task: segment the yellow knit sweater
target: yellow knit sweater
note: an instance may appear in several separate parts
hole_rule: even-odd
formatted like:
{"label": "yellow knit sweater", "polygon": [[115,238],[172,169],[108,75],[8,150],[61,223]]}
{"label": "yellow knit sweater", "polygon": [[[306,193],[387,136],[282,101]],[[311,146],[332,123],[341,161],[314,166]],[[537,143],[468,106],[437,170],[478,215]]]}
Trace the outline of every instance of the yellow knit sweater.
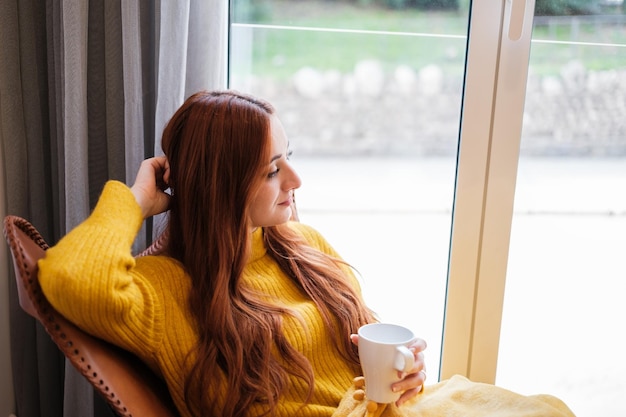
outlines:
{"label": "yellow knit sweater", "polygon": [[[198,407],[184,403],[184,383],[187,372],[184,359],[196,343],[197,337],[187,305],[190,280],[176,260],[162,256],[149,256],[136,259],[131,255],[131,245],[143,221],[140,209],[128,187],[119,182],[110,181],[106,185],[95,209],[88,219],[69,233],[56,245],[49,249],[39,264],[40,285],[52,305],[67,318],[88,332],[133,352],[164,378],[182,416],[191,416],[190,410]],[[298,313],[305,321],[306,325],[285,317],[284,332],[289,342],[309,359],[315,375],[315,391],[310,405],[301,410],[304,388],[298,379],[292,378],[292,387],[281,401],[278,416],[331,416],[359,371],[342,360],[334,348],[315,305],[290,281],[266,252],[260,227],[254,234],[252,256],[243,273],[243,282]],[[330,254],[337,255],[322,236],[308,226],[293,222],[292,227],[299,231],[313,247]],[[213,394],[218,404],[222,404],[228,394],[224,392]]]}
{"label": "yellow knit sweater", "polygon": [[[134,259],[129,249],[143,221],[139,207],[129,189],[122,183],[112,181],[107,183],[98,204],[89,218],[47,251],[45,258],[39,262],[41,287],[52,305],[69,319],[87,331],[135,353],[155,371],[163,376],[182,417],[192,416],[190,409],[198,409],[197,404],[184,404],[184,385],[187,370],[183,360],[198,340],[187,307],[187,295],[190,290],[190,282],[178,261],[162,256],[151,256]],[[353,381],[360,371],[346,364],[331,345],[331,339],[314,304],[296,288],[266,253],[262,240],[262,230],[258,229],[253,236],[252,256],[243,273],[244,284],[296,312],[307,325],[285,316],[284,332],[289,342],[309,359],[315,375],[315,390],[311,403],[301,410],[303,388],[300,380],[292,378],[292,386],[281,401],[277,416],[334,417],[574,417],[571,411],[561,400],[548,395],[524,396],[492,385],[475,383],[458,376],[425,388],[423,392],[402,407],[370,403],[363,395],[362,380]],[[301,233],[313,247],[336,256],[329,244],[314,229],[294,222],[291,226]],[[218,404],[223,404],[229,394],[222,390],[217,393],[209,393]],[[253,410],[250,415],[259,415],[261,410]]]}

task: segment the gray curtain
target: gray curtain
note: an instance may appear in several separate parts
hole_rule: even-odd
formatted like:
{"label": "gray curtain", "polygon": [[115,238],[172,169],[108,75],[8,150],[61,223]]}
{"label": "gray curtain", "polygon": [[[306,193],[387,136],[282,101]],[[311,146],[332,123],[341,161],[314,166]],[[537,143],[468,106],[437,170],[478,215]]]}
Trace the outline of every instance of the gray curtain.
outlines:
{"label": "gray curtain", "polygon": [[[117,179],[131,184],[142,159],[160,153],[160,134],[166,121],[187,96],[198,89],[225,88],[227,2],[219,0],[151,1],[93,0],[0,0],[0,177],[0,210],[2,214],[15,214],[30,220],[51,245],[84,219],[93,207],[106,180]],[[6,261],[0,268],[0,306],[6,306],[10,333],[6,339],[0,326],[0,339],[9,340],[10,354],[0,357],[0,363],[7,363],[10,355],[11,369],[1,374],[3,391],[1,416],[14,412],[19,417],[55,416],[82,417],[111,415],[110,411],[59,353],[41,327],[21,311],[16,301],[15,280]],[[147,224],[135,243],[137,251],[152,239],[152,226]]]}

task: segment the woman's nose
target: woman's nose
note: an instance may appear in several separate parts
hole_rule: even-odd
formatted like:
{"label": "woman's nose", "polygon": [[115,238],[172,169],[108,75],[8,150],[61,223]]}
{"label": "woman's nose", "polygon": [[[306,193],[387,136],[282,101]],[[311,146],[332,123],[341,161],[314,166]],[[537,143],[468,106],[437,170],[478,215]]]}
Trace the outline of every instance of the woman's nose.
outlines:
{"label": "woman's nose", "polygon": [[285,182],[286,184],[286,188],[290,190],[299,188],[301,185],[301,179],[293,167],[290,165],[288,169],[288,174],[287,178]]}

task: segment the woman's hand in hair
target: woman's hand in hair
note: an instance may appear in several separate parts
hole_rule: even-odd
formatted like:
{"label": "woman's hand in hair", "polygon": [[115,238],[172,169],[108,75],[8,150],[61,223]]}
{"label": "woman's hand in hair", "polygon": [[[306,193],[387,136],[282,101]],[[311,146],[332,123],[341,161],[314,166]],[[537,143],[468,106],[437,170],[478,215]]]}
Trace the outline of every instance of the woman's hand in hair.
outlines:
{"label": "woman's hand in hair", "polygon": [[169,175],[169,164],[165,156],[160,156],[147,159],[142,162],[131,190],[142,211],[144,218],[150,217],[168,210],[170,195],[164,192],[168,189]]}
{"label": "woman's hand in hair", "polygon": [[[413,368],[409,372],[403,373],[399,371],[398,376],[402,379],[392,385],[392,389],[396,392],[402,392],[400,398],[396,401],[396,405],[399,406],[420,393],[423,389],[426,378],[427,377],[425,367],[424,355],[423,351],[427,348],[427,343],[422,339],[417,338],[409,348],[414,354],[415,360]],[[353,344],[358,345],[358,335],[353,333],[350,337]]]}

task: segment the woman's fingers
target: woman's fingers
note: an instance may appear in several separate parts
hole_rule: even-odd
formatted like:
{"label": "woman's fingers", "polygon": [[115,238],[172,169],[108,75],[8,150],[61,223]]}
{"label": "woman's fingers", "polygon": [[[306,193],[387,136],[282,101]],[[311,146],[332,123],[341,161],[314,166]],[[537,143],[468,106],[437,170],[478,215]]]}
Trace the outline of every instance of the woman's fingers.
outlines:
{"label": "woman's fingers", "polygon": [[396,402],[396,406],[400,406],[407,401],[418,395],[422,390],[422,386],[418,387],[420,388],[415,388],[405,391]]}
{"label": "woman's fingers", "polygon": [[424,351],[427,347],[427,344],[425,340],[421,339],[416,339],[411,345],[409,348],[414,350],[415,353]]}
{"label": "woman's fingers", "polygon": [[396,392],[403,392],[402,394],[396,403],[399,407],[403,403],[420,393],[423,389],[424,384],[426,380],[427,375],[423,368],[418,371],[419,372],[409,374],[401,381],[397,382],[392,385],[392,389]]}
{"label": "woman's fingers", "polygon": [[399,373],[399,377],[403,379],[392,385],[392,389],[397,392],[402,392],[402,394],[396,403],[398,406],[412,398],[422,391],[427,377],[425,369],[425,363],[423,350],[426,349],[426,343],[423,339],[418,339],[408,348],[414,352],[415,358],[414,366],[409,373]]}
{"label": "woman's fingers", "polygon": [[167,210],[169,203],[169,195],[163,192],[168,188],[169,174],[169,165],[166,157],[162,156],[143,160],[136,177],[135,182],[131,189],[140,207],[145,218],[149,217]]}
{"label": "woman's fingers", "polygon": [[[402,392],[402,394],[396,403],[398,406],[414,397],[422,391],[427,375],[425,369],[424,351],[428,344],[422,339],[417,339],[408,347],[414,354],[415,359],[413,367],[410,372],[406,373],[399,371],[398,377],[402,379],[392,385],[392,389],[396,392]],[[358,334],[351,334],[350,339],[353,344],[358,345]]]}

